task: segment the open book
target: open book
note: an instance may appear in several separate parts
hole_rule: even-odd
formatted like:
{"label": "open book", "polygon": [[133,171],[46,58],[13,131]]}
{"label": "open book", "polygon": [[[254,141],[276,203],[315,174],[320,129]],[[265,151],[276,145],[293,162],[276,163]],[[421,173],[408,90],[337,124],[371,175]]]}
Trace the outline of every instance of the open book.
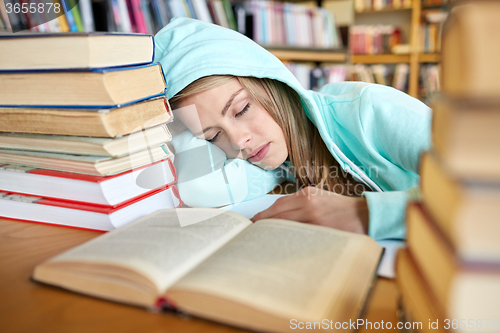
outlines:
{"label": "open book", "polygon": [[168,306],[193,315],[252,330],[280,332],[292,331],[292,320],[299,322],[318,322],[324,320],[339,322],[355,320],[360,316],[375,276],[382,250],[369,236],[348,233],[324,227],[276,219],[261,220],[255,223],[233,212],[202,208],[182,208],[158,211],[120,228],[103,235],[53,258],[37,266],[34,273],[35,280],[104,299],[152,308]]}

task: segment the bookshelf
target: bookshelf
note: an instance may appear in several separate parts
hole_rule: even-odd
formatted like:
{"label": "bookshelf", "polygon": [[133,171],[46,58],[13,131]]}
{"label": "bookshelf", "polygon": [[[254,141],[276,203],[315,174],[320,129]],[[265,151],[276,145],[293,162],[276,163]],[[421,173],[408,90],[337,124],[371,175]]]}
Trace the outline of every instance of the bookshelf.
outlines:
{"label": "bookshelf", "polygon": [[[424,0],[393,0],[401,1],[400,8],[379,8],[375,10],[366,7],[359,10],[358,1],[369,2],[364,0],[320,0],[312,1],[290,0],[279,0],[265,4],[261,10],[271,10],[274,14],[269,14],[272,20],[267,22],[276,22],[276,4],[280,4],[283,8],[288,5],[294,6],[299,4],[313,10],[317,5],[327,9],[329,4],[343,2],[350,3],[350,10],[354,19],[350,26],[360,24],[373,24],[388,23],[396,25],[405,25],[402,32],[410,45],[408,54],[382,54],[370,55],[350,54],[346,49],[341,49],[340,33],[326,44],[315,45],[311,42],[304,42],[304,34],[309,37],[308,32],[299,33],[297,28],[291,30],[298,35],[292,39],[299,40],[299,44],[292,46],[283,46],[284,42],[288,43],[289,39],[276,41],[276,36],[289,31],[284,27],[278,28],[272,24],[268,29],[268,35],[262,42],[262,36],[252,36],[252,26],[246,27],[249,36],[258,42],[281,60],[285,62],[312,63],[316,65],[334,63],[347,65],[356,64],[374,65],[379,64],[408,64],[408,93],[414,97],[418,97],[420,68],[422,63],[439,63],[441,56],[437,53],[424,54],[419,52],[419,45],[421,38],[420,30],[422,11],[422,2],[426,5],[424,11],[444,7],[435,5],[435,0],[430,4]],[[199,14],[197,6],[203,2],[208,6],[204,16],[215,23],[235,29],[238,22],[238,8],[244,8],[246,15],[253,5],[252,1],[232,2],[234,17],[222,19],[227,8],[231,8],[230,0],[149,0],[153,7],[141,14],[150,22],[141,28],[149,31],[137,31],[147,33],[153,33],[166,24],[171,16],[175,16],[178,11],[185,10],[188,17],[190,9]],[[103,30],[102,26],[111,31],[123,31],[130,28],[130,24],[118,23],[113,21],[113,15],[117,15],[114,5],[125,4],[127,0],[81,0],[79,5],[80,9],[79,13],[72,12],[67,14],[68,23],[77,15],[86,16],[89,9],[82,10],[92,4],[95,26]],[[176,2],[190,4],[192,6],[181,6],[166,8]],[[148,3],[148,0],[136,0],[140,3]],[[128,12],[131,17],[138,13]],[[74,27],[69,24],[70,30],[75,31]],[[372,0],[372,4],[381,2]],[[396,17],[395,22],[391,22]]]}
{"label": "bookshelf", "polygon": [[386,64],[403,63],[407,63],[410,59],[410,55],[383,54],[379,55],[356,55],[354,54],[350,56],[350,62],[354,64]]}
{"label": "bookshelf", "polygon": [[[422,0],[411,0],[411,6],[405,6],[397,9],[389,8],[383,8],[379,10],[367,9],[359,10],[355,11],[355,24],[368,22],[373,24],[379,20],[386,23],[390,20],[394,20],[397,14],[396,20],[402,21],[409,20],[409,24],[401,29],[407,37],[407,44],[409,44],[409,53],[404,54],[357,55],[353,53],[350,57],[350,62],[354,64],[391,64],[406,63],[409,65],[408,84],[408,94],[416,98],[423,97],[419,95],[419,81],[421,64],[426,63],[440,63],[440,55],[437,53],[421,53],[421,48],[420,44],[423,36],[421,36],[422,8]],[[442,8],[434,5],[432,8]]]}
{"label": "bookshelf", "polygon": [[390,12],[405,11],[410,10],[413,8],[410,6],[406,7],[398,8],[384,8],[376,10],[370,9],[356,11],[356,14],[371,13],[386,12]]}

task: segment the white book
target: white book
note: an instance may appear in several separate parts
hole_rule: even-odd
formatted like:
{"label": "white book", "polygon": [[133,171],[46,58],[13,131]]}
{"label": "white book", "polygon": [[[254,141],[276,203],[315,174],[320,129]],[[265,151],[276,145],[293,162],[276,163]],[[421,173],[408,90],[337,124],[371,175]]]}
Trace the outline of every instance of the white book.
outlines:
{"label": "white book", "polygon": [[140,168],[113,176],[91,176],[57,171],[46,169],[28,167],[5,164],[0,164],[0,191],[5,191],[72,201],[84,202],[99,205],[115,206],[127,201],[145,194],[149,191],[173,185],[177,180],[175,169],[171,161],[169,159]]}
{"label": "white book", "polygon": [[213,23],[213,21],[210,14],[206,0],[192,0],[194,8],[195,8],[196,15],[199,20],[210,23]]}
{"label": "white book", "polygon": [[131,222],[158,210],[178,207],[181,202],[176,194],[176,191],[171,188],[153,192],[138,199],[137,201],[114,208],[112,207],[90,205],[83,203],[79,203],[49,199],[38,197],[21,195],[5,192],[0,192],[0,216],[5,218],[44,223],[95,230],[108,231],[121,227]]}
{"label": "white book", "polygon": [[[92,4],[91,0],[79,0],[80,14],[81,12],[82,21],[84,28],[85,32],[94,32],[95,28],[93,16]],[[123,15],[122,16],[122,20],[124,20]],[[128,18],[128,13],[127,15],[127,20]]]}

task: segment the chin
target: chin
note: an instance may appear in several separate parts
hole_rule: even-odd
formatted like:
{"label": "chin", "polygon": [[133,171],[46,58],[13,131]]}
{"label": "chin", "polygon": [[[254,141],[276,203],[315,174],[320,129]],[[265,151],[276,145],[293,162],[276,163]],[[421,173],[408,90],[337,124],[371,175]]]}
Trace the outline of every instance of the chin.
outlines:
{"label": "chin", "polygon": [[281,163],[264,161],[261,161],[254,163],[253,164],[265,170],[271,171],[276,169],[286,161],[286,157]]}

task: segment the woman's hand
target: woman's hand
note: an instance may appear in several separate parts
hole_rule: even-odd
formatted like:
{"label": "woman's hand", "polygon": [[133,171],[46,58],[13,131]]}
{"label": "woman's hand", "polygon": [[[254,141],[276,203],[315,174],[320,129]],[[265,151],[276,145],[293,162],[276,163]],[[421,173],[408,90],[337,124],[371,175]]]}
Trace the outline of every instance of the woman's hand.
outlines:
{"label": "woman's hand", "polygon": [[365,198],[357,198],[344,196],[314,187],[306,187],[301,190],[293,194],[278,199],[270,208],[255,215],[252,219],[252,221],[269,218],[285,219],[325,226],[346,231],[358,233],[367,234],[369,217],[368,207]]}

